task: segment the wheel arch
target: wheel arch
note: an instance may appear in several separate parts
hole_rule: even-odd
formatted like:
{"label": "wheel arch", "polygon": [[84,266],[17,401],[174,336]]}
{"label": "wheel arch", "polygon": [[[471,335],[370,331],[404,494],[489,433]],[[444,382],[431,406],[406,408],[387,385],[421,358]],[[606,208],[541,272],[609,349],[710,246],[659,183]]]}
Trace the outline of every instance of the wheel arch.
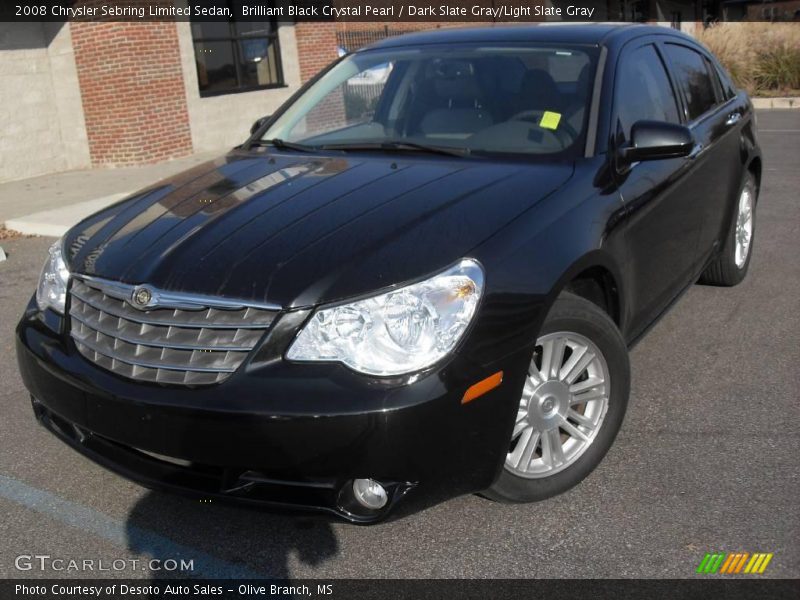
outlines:
{"label": "wheel arch", "polygon": [[760,189],[762,174],[762,158],[758,155],[754,155],[751,159],[747,165],[747,172],[751,173],[755,177],[756,181],[756,193],[757,191],[756,200]]}
{"label": "wheel arch", "polygon": [[549,312],[558,297],[565,291],[583,298],[600,307],[614,322],[624,335],[626,319],[626,303],[621,270],[611,256],[601,250],[595,250],[588,253],[573,263],[561,276],[548,297],[545,314]]}

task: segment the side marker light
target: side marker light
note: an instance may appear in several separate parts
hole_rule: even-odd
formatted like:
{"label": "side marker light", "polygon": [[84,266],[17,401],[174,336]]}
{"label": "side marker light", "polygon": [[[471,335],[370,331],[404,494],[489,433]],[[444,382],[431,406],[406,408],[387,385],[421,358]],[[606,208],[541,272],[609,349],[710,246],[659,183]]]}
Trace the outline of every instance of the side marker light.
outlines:
{"label": "side marker light", "polygon": [[492,375],[474,384],[467,389],[461,401],[461,404],[465,404],[485,394],[501,385],[503,378],[503,371],[498,371]]}

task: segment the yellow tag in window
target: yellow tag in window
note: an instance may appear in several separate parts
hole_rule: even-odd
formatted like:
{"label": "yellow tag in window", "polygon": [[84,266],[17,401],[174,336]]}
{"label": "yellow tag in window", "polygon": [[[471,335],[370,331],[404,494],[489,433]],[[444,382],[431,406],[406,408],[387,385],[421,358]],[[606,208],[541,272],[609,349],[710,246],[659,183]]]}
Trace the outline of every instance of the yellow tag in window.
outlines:
{"label": "yellow tag in window", "polygon": [[561,118],[561,114],[555,112],[545,111],[542,116],[539,125],[541,127],[547,129],[555,130],[558,126]]}

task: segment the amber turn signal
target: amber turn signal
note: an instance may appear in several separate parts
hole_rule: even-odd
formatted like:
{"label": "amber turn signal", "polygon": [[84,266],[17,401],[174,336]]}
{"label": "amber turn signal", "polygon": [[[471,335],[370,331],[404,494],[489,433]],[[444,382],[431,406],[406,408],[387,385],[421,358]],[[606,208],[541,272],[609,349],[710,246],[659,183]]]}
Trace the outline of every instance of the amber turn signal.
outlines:
{"label": "amber turn signal", "polygon": [[499,371],[494,374],[474,384],[467,389],[461,401],[463,405],[485,394],[500,385],[503,379],[503,371]]}

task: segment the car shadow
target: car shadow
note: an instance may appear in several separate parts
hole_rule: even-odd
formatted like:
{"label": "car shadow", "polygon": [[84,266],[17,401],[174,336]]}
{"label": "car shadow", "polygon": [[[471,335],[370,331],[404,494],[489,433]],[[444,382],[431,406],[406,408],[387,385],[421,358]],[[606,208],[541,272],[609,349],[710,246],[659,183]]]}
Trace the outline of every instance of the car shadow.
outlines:
{"label": "car shadow", "polygon": [[141,556],[139,568],[153,581],[180,578],[250,579],[260,578],[288,579],[291,573],[289,564],[292,557],[302,565],[313,568],[334,557],[340,549],[330,519],[323,516],[288,515],[211,501],[195,500],[148,490],[130,510],[126,523],[127,544],[131,552]]}

